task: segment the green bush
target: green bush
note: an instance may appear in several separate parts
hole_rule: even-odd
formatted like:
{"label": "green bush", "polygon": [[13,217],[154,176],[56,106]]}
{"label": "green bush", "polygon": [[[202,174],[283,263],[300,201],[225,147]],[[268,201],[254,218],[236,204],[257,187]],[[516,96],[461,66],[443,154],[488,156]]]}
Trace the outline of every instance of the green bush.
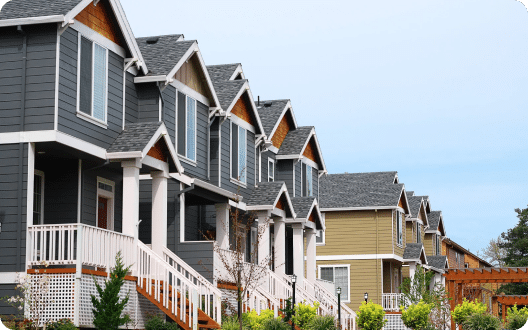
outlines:
{"label": "green bush", "polygon": [[239,322],[237,317],[236,316],[234,317],[226,317],[222,322],[221,330],[239,330]]}
{"label": "green bush", "polygon": [[429,315],[433,306],[432,304],[427,304],[421,301],[417,304],[410,305],[406,310],[404,306],[400,306],[402,313],[401,318],[405,326],[410,328],[419,330],[425,327],[429,324]]}
{"label": "green bush", "polygon": [[464,297],[462,304],[457,305],[451,313],[454,321],[458,324],[462,324],[470,315],[475,314],[483,314],[487,311],[487,307],[482,303],[477,300],[474,302],[467,301]]}
{"label": "green bush", "polygon": [[368,303],[362,302],[362,305],[358,308],[360,309],[358,315],[357,319],[357,323],[360,328],[364,330],[381,330],[387,321],[384,319],[385,313],[382,306],[371,302]]}
{"label": "green bush", "polygon": [[336,321],[333,316],[329,315],[324,315],[326,316],[317,316],[307,325],[306,329],[309,330],[337,330]]}
{"label": "green bush", "polygon": [[514,330],[519,329],[525,325],[528,319],[528,308],[526,307],[519,309],[518,310],[517,305],[514,306],[508,309],[506,321],[507,323],[506,329]]}
{"label": "green bush", "polygon": [[299,303],[295,305],[295,313],[292,318],[296,326],[303,329],[316,317],[318,308],[319,308],[319,303],[315,302],[313,307],[309,304]]}
{"label": "green bush", "polygon": [[287,330],[291,329],[291,326],[280,318],[272,318],[265,321],[264,321],[263,325],[263,329],[268,330]]}
{"label": "green bush", "polygon": [[252,330],[264,330],[264,323],[269,320],[274,318],[274,311],[267,309],[261,311],[259,316],[255,310],[243,314],[243,322],[244,326]]}
{"label": "green bush", "polygon": [[145,330],[179,330],[179,326],[175,323],[165,322],[164,318],[158,315],[151,315],[147,317],[147,320],[145,324]]}
{"label": "green bush", "polygon": [[50,324],[47,327],[48,330],[77,330],[78,328],[73,324],[71,320],[67,319],[62,319],[58,321]]}
{"label": "green bush", "polygon": [[494,316],[486,313],[475,313],[468,316],[462,324],[464,330],[501,330],[502,326],[502,322]]}

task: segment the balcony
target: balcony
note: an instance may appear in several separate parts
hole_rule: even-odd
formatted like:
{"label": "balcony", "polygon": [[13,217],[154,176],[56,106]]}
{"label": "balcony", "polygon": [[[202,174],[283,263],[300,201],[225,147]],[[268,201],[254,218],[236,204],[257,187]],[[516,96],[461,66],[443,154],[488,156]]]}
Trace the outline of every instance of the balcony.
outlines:
{"label": "balcony", "polygon": [[399,312],[400,310],[400,305],[402,305],[403,304],[402,299],[402,294],[400,293],[383,293],[382,296],[382,306],[384,310],[384,311],[391,312]]}

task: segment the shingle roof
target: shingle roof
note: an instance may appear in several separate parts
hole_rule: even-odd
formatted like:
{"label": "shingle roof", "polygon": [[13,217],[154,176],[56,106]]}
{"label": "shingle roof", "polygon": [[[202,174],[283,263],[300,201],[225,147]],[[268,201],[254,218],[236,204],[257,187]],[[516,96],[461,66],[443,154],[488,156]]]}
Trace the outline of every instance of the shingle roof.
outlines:
{"label": "shingle roof", "polygon": [[447,257],[442,255],[437,255],[435,256],[427,256],[427,262],[429,266],[439,269],[443,270],[445,268]]}
{"label": "shingle roof", "polygon": [[389,185],[394,184],[394,181],[397,175],[397,171],[388,171],[384,172],[377,172],[355,173],[332,174],[335,178],[340,180],[349,184],[352,183],[358,184],[361,183],[368,184]]}
{"label": "shingle roof", "polygon": [[319,202],[321,208],[367,207],[386,206],[397,206],[402,192],[403,184],[381,184],[377,181],[370,182],[358,181],[355,180],[355,174],[332,174],[321,177],[320,181]]}
{"label": "shingle roof", "polygon": [[65,15],[72,10],[75,6],[81,2],[81,0],[11,0],[2,7],[0,13],[0,20],[9,19],[23,18],[47,16],[60,15]]}
{"label": "shingle roof", "polygon": [[315,197],[308,196],[306,197],[297,197],[291,198],[291,201],[295,212],[297,216],[297,218],[305,219],[309,217],[309,213],[310,209],[313,204]]}
{"label": "shingle roof", "polygon": [[[255,102],[265,133],[269,137],[272,131],[276,124],[279,120],[282,113],[289,100],[269,100],[267,101],[260,101],[260,106]],[[270,106],[264,106],[268,104]]]}
{"label": "shingle roof", "polygon": [[248,80],[231,80],[233,81],[217,82],[213,81],[213,85],[215,90],[221,106],[223,110],[227,110],[243,86]]}
{"label": "shingle roof", "polygon": [[423,246],[423,244],[421,243],[407,243],[404,252],[403,259],[420,259]]}
{"label": "shingle roof", "polygon": [[[170,35],[147,37],[137,38],[136,41],[137,42],[146,64],[149,71],[147,75],[149,76],[162,75],[167,75],[176,65],[195,42],[194,40],[186,41],[177,41],[181,36],[181,34],[173,34],[175,35]],[[148,45],[147,40],[152,38],[158,38],[158,42]]]}
{"label": "shingle roof", "polygon": [[286,136],[279,150],[278,155],[300,155],[304,146],[314,127],[312,126],[306,126],[304,127],[299,127],[294,130],[290,130]]}
{"label": "shingle roof", "polygon": [[417,218],[419,213],[422,201],[422,197],[420,196],[409,196],[408,192],[407,194],[407,198],[409,203],[409,207],[412,215],[414,218]]}
{"label": "shingle roof", "polygon": [[124,129],[107,150],[108,153],[119,152],[124,152],[143,151],[144,149],[158,129],[162,124],[162,122],[145,122],[141,123],[127,124]]}
{"label": "shingle roof", "polygon": [[241,63],[235,63],[231,64],[227,64],[217,65],[206,66],[212,81],[215,82],[221,82],[228,81],[231,77],[240,64]]}
{"label": "shingle roof", "polygon": [[280,192],[285,183],[280,181],[274,182],[260,182],[254,189],[252,193],[245,202],[249,206],[273,205],[279,195]]}
{"label": "shingle roof", "polygon": [[432,211],[428,213],[429,228],[435,230],[438,228],[440,220],[441,211]]}

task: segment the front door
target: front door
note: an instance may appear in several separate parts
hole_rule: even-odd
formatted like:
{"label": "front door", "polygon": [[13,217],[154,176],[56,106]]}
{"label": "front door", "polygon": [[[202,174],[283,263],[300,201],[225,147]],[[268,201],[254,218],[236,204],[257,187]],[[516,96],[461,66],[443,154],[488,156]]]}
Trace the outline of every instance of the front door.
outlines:
{"label": "front door", "polygon": [[97,227],[104,229],[108,229],[108,199],[103,197],[99,196],[98,201],[98,220]]}

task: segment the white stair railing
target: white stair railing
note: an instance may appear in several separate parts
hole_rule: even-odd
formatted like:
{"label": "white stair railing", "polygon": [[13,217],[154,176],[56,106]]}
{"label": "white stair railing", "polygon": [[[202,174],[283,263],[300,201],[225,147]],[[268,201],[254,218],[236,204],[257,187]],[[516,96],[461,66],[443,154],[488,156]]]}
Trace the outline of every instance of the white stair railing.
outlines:
{"label": "white stair railing", "polygon": [[385,311],[394,312],[396,312],[400,310],[400,305],[402,305],[403,304],[402,299],[402,294],[400,293],[382,293],[382,306]]}
{"label": "white stair railing", "polygon": [[165,246],[163,253],[164,260],[183,276],[186,278],[197,287],[198,299],[198,306],[208,315],[219,323],[221,322],[221,302],[222,292],[213,284],[191,267],[175,254],[167,248]]}
{"label": "white stair railing", "polygon": [[[335,294],[329,291],[323,284],[316,281],[314,284],[316,298],[324,308],[328,314],[334,315],[334,317],[338,318],[338,307],[339,309],[338,299]],[[349,329],[347,330],[355,329],[355,323],[357,315],[352,309],[345,304],[341,302],[341,323],[344,329]]]}

